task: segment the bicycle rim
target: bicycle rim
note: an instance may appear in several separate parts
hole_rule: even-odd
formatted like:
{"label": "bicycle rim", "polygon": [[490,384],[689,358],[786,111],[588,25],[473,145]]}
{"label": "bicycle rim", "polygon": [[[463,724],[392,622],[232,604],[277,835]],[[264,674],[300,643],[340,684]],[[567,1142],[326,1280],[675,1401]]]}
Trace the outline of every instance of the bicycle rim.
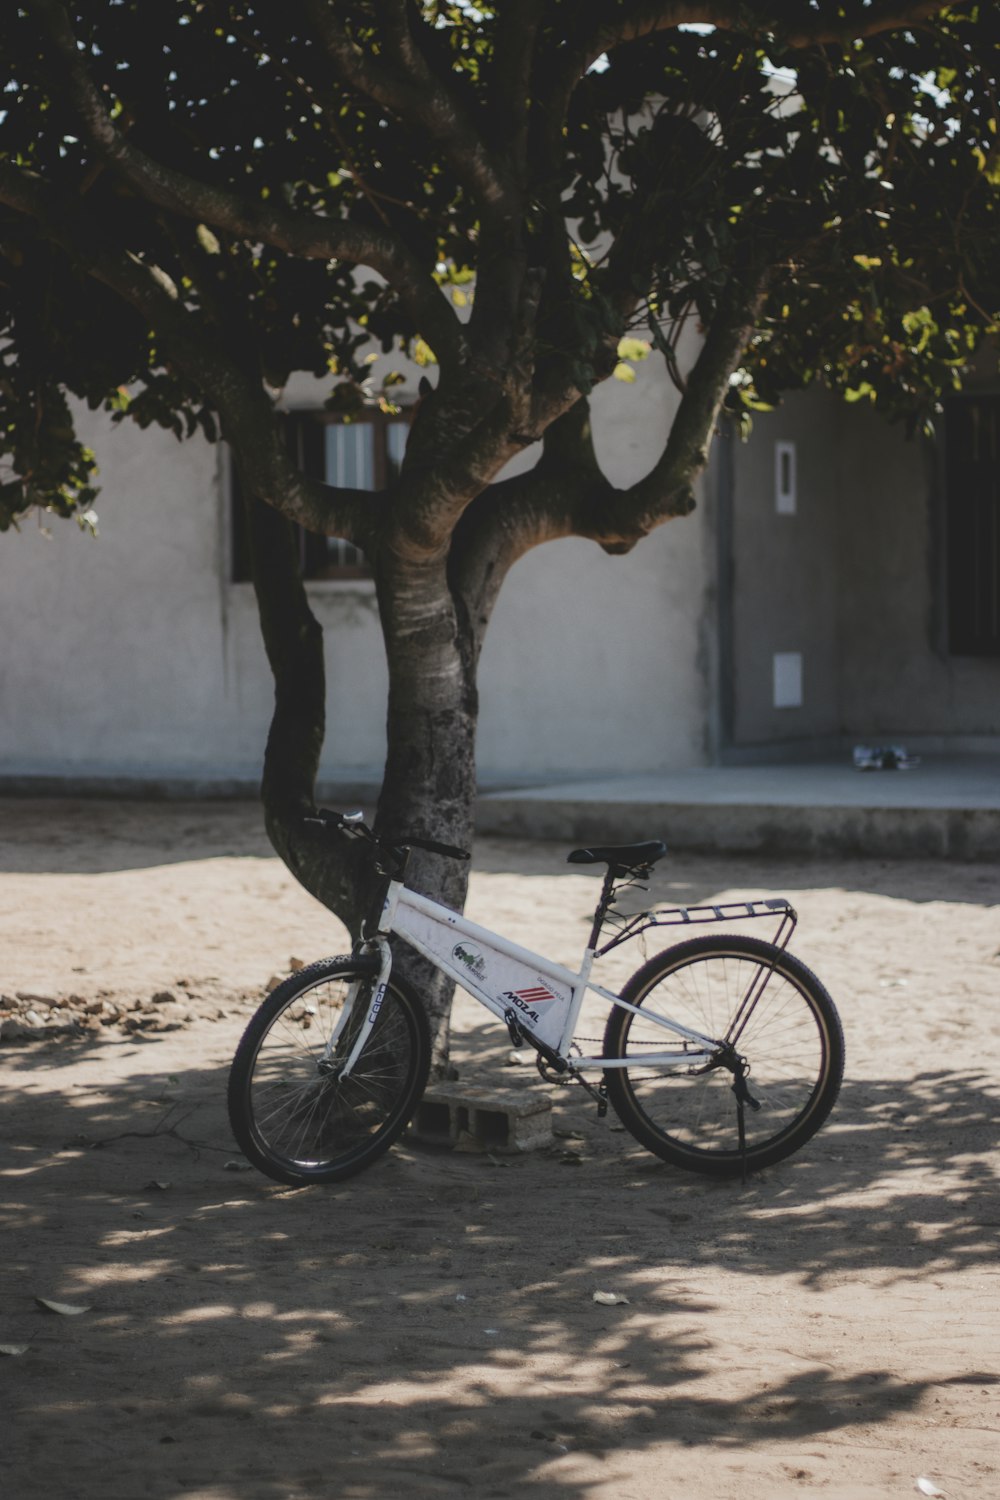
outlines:
{"label": "bicycle rim", "polygon": [[230,1112],[235,1134],[249,1159],[277,1180],[295,1183],[336,1180],[362,1169],[390,1146],[406,1126],[426,1081],[429,1056],[425,1023],[418,1004],[396,981],[390,981],[369,1038],[348,1077],[340,1071],[355,1042],[371,998],[370,978],[345,965],[331,965],[293,977],[272,994],[248,1029],[234,1060],[230,1086]]}
{"label": "bicycle rim", "polygon": [[[606,1077],[612,1104],[632,1133],[658,1155],[688,1169],[723,1174],[771,1164],[795,1152],[821,1125],[835,1102],[843,1070],[843,1040],[835,1008],[817,978],[793,957],[755,939],[697,939],[651,961],[627,984],[622,997],[641,1007],[638,1014],[617,1010],[609,1021],[605,1054],[628,1058],[627,1070],[608,1070]],[[651,1017],[662,1015],[715,1039],[730,1040],[748,1063],[748,1092],[760,1108],[744,1108],[745,1151],[741,1149],[733,1073],[723,1066],[692,1074],[643,1065],[643,1056],[683,1047]]]}

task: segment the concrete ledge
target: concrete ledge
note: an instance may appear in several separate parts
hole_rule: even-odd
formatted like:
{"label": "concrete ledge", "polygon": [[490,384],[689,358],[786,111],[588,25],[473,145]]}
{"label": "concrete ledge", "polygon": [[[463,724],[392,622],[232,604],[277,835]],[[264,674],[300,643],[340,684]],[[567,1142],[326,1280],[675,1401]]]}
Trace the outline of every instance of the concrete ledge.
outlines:
{"label": "concrete ledge", "polygon": [[[1000,755],[992,752],[928,756],[914,769],[901,772],[858,773],[847,760],[689,768],[681,771],[481,789],[477,802],[477,828],[481,834],[556,841],[566,845],[597,841],[611,843],[661,837],[673,848],[715,852],[988,860],[1000,858]],[[123,773],[118,776],[0,774],[0,795],[165,798],[239,798],[256,796],[256,785],[240,777],[192,780],[181,774],[146,778]],[[362,775],[320,785],[317,800],[332,807],[372,806],[376,786]]]}
{"label": "concrete ledge", "polygon": [[523,1152],[552,1144],[551,1100],[543,1094],[516,1089],[480,1089],[473,1085],[457,1083],[432,1084],[427,1088],[409,1128],[410,1137],[426,1144],[441,1145],[501,1154]]}
{"label": "concrete ledge", "polygon": [[670,848],[716,852],[821,855],[835,854],[898,858],[940,857],[982,861],[1000,857],[1000,810],[979,808],[887,807],[843,807],[667,803],[610,800],[525,799],[496,795],[479,800],[477,827],[481,834],[562,841],[566,843],[621,842],[662,837]]}
{"label": "concrete ledge", "polygon": [[[35,774],[0,771],[0,797],[23,798],[70,798],[86,800],[173,801],[237,801],[260,802],[260,776],[207,776],[195,772],[171,774],[105,773],[88,774],[70,770],[63,774]],[[317,803],[351,810],[356,806],[373,807],[377,800],[380,782],[367,781],[319,782],[316,789]]]}

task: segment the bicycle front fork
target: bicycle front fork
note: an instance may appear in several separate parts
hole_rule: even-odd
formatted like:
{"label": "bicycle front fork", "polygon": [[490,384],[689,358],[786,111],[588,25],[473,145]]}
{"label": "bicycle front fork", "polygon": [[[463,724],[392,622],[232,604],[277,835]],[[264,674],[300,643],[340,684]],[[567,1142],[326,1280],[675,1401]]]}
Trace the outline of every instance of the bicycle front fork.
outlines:
{"label": "bicycle front fork", "polygon": [[[392,966],[391,948],[386,938],[378,936],[363,945],[366,950],[373,950],[379,961],[379,970],[374,982],[362,976],[352,982],[341,1018],[328,1041],[318,1065],[320,1073],[335,1072],[338,1078],[348,1077],[370,1037],[385,995]],[[346,1058],[342,1063],[335,1060],[335,1053],[343,1030],[350,1024],[356,1006],[366,990],[370,996],[365,1017],[358,1029]]]}

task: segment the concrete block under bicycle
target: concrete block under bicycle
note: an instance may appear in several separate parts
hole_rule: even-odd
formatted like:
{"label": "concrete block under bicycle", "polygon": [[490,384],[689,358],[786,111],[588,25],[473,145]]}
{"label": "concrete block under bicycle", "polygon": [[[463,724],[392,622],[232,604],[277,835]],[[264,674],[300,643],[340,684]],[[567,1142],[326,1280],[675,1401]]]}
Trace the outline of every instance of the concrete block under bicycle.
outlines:
{"label": "concrete block under bicycle", "polygon": [[427,1086],[409,1129],[410,1137],[420,1143],[462,1147],[497,1153],[519,1153],[550,1146],[553,1142],[551,1101],[545,1094],[513,1088],[484,1088],[461,1082],[440,1082]]}

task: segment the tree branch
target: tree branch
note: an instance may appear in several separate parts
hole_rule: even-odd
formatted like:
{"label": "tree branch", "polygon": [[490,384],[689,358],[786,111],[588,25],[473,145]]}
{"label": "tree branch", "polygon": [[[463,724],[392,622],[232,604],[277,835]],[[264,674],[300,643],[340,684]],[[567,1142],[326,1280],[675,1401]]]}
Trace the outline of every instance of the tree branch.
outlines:
{"label": "tree branch", "polygon": [[278,814],[307,809],[313,804],[315,783],[325,732],[325,684],[322,629],[312,614],[299,570],[293,534],[286,520],[250,492],[243,493],[251,573],[258,603],[262,635],[275,684],[276,702],[265,754],[262,794],[266,807]]}
{"label": "tree branch", "polygon": [[816,10],[811,13],[802,5],[803,16],[791,26],[768,6],[751,7],[742,0],[654,0],[636,0],[630,7],[615,6],[616,15],[596,24],[589,41],[581,50],[587,68],[603,53],[619,45],[683,25],[699,24],[713,26],[720,30],[744,32],[753,36],[772,35],[787,47],[799,49],[815,46],[840,45],[922,22],[948,9],[942,0],[879,0],[854,20],[832,24]]}
{"label": "tree branch", "polygon": [[627,489],[617,490],[602,474],[594,451],[587,400],[578,400],[547,431],[543,458],[530,473],[492,484],[471,503],[456,527],[451,559],[451,572],[481,641],[500,587],[511,566],[531,549],[545,542],[571,536],[593,540],[610,554],[628,553],[642,537],[668,520],[688,514],[694,506],[692,483],[707,462],[709,446],[731,373],[735,369],[766,298],[766,279],[748,293],[734,286],[707,335],[693,367],[661,458],[648,475]]}
{"label": "tree branch", "polygon": [[546,131],[560,133],[565,123],[571,97],[579,81],[601,56],[629,42],[686,25],[713,26],[719,30],[743,32],[757,39],[772,35],[782,46],[797,50],[820,46],[841,46],[904,27],[918,25],[945,12],[949,7],[940,0],[878,0],[852,23],[831,24],[824,16],[802,5],[803,16],[792,27],[765,5],[753,7],[744,0],[636,0],[626,5],[613,1],[605,5],[606,18],[599,18],[575,43],[550,56],[544,118]]}
{"label": "tree branch", "polygon": [[546,484],[537,467],[527,473],[492,484],[477,497],[464,513],[456,527],[449,557],[449,575],[454,593],[462,599],[478,656],[497,597],[512,565],[540,543],[574,535],[571,496],[561,486]]}
{"label": "tree branch", "polygon": [[325,734],[326,706],[323,630],[313,615],[300,573],[292,531],[284,518],[250,492],[244,494],[251,569],[263,640],[274,683],[274,708],[266,745],[261,790],[267,832],[273,847],[302,885],[342,919],[354,936],[371,899],[375,880],[366,851],[356,841],[336,839],[325,830],[314,832],[302,819],[314,806],[315,786]]}
{"label": "tree branch", "polygon": [[580,397],[545,432],[542,458],[530,472],[491,484],[471,503],[457,525],[449,559],[449,571],[455,592],[462,598],[471,623],[478,652],[502,584],[514,562],[541,543],[571,536],[587,536],[590,519],[616,494],[599,467],[593,444],[589,400]]}
{"label": "tree branch", "polygon": [[397,291],[440,361],[460,358],[465,343],[461,325],[438,286],[398,237],[341,219],[286,212],[272,204],[247,199],[225,187],[205,183],[156,161],[132,144],[118,131],[88,70],[60,0],[29,0],[54,44],[66,73],[70,96],[87,137],[96,150],[147,202],[249,241],[259,241],[302,258],[345,261],[370,266]]}
{"label": "tree branch", "polygon": [[[531,77],[539,18],[534,0],[514,0],[500,10],[495,52],[488,87],[488,109],[492,138],[500,155],[506,159],[510,176],[518,183],[517,198],[512,211],[486,217],[480,227],[476,290],[468,332],[479,357],[494,368],[533,364],[534,355],[526,356],[532,344],[542,289],[538,271],[529,267],[528,237],[526,232],[525,207],[529,176],[528,153]],[[521,382],[530,384],[531,374],[525,374]]]}
{"label": "tree branch", "polygon": [[273,404],[255,374],[256,364],[231,348],[219,325],[187,307],[160,269],[118,249],[109,250],[93,214],[76,199],[66,203],[35,176],[0,162],[0,202],[27,216],[76,264],[137,309],[162,342],[164,355],[215,405],[242,469],[248,492],[259,494],[289,519],[319,534],[342,536],[368,550],[381,512],[380,497],[363,490],[335,489],[299,472],[286,450]]}
{"label": "tree branch", "polygon": [[500,301],[505,293],[517,298],[505,319],[502,307],[497,305],[493,331],[484,331],[473,341],[474,355],[458,375],[446,374],[421,406],[411,430],[402,477],[392,492],[387,533],[389,548],[412,561],[426,562],[447,554],[453,529],[468,504],[532,439],[531,423],[535,322],[542,281],[529,270],[516,290],[500,277]]}
{"label": "tree branch", "polygon": [[487,86],[487,111],[491,138],[511,177],[518,183],[519,210],[485,219],[480,230],[476,292],[468,331],[479,356],[497,369],[519,362],[524,371],[522,383],[531,384],[535,356],[525,357],[533,342],[542,290],[540,270],[529,266],[529,246],[523,207],[531,174],[529,166],[530,102],[537,35],[541,19],[537,0],[509,0],[497,13],[495,46]]}
{"label": "tree branch", "polygon": [[538,0],[508,0],[498,13],[496,35],[488,92],[493,137],[498,146],[508,154],[517,175],[523,179],[527,158],[531,87],[537,36],[540,20]]}
{"label": "tree branch", "polygon": [[625,551],[665,520],[689,513],[694,504],[691,482],[705,466],[714,429],[729,383],[764,306],[768,280],[766,272],[749,291],[735,284],[724,295],[687,380],[662,456],[649,474],[626,490],[616,492],[612,501],[594,517],[592,535],[608,550]]}
{"label": "tree branch", "polygon": [[342,82],[360,90],[384,108],[422,129],[444,154],[458,176],[486,211],[515,212],[510,183],[492,160],[474,124],[453,92],[431,71],[421,50],[413,42],[404,0],[378,0],[377,6],[388,54],[397,65],[388,68],[354,41],[336,18],[331,0],[302,0],[306,12]]}
{"label": "tree branch", "polygon": [[[527,403],[518,397],[495,390],[493,403],[486,407],[485,413],[447,449],[431,442],[432,461],[421,460],[419,455],[407,465],[392,495],[390,517],[384,535],[389,548],[412,562],[427,562],[445,557],[455,525],[470,502],[525,444],[516,434]],[[437,423],[448,422],[449,408],[445,403]]]}

